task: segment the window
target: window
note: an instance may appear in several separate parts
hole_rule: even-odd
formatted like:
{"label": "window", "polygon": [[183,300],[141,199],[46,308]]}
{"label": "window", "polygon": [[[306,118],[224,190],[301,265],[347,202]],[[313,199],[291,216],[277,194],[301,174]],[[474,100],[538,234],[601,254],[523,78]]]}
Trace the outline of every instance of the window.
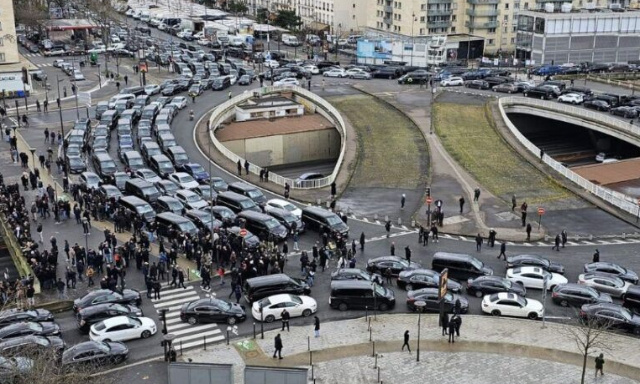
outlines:
{"label": "window", "polygon": [[426,4],[421,4],[421,10],[424,11],[426,10]]}
{"label": "window", "polygon": [[496,29],[494,28],[490,28],[489,30],[488,28],[488,33],[492,34],[496,32]]}
{"label": "window", "polygon": [[494,39],[488,39],[488,45],[494,45]]}
{"label": "window", "polygon": [[509,15],[504,15],[503,19],[504,19],[505,22],[508,22],[509,18]]}
{"label": "window", "polygon": [[456,27],[451,27],[451,32],[454,33],[456,32]]}
{"label": "window", "polygon": [[451,17],[451,21],[454,22],[456,22],[457,18],[457,17],[456,15],[452,15]]}
{"label": "window", "polygon": [[4,41],[3,40],[5,39],[1,38],[0,39],[0,46],[3,46],[4,45]]}
{"label": "window", "polygon": [[509,3],[505,3],[505,9],[509,9]]}
{"label": "window", "polygon": [[508,27],[505,26],[503,29],[503,33],[508,33]]}
{"label": "window", "polygon": [[529,9],[529,5],[526,1],[524,4],[524,9]]}
{"label": "window", "polygon": [[425,16],[421,16],[420,18],[420,22],[423,23],[424,23],[426,19]]}
{"label": "window", "polygon": [[511,39],[511,44],[515,44],[515,39],[513,36]]}

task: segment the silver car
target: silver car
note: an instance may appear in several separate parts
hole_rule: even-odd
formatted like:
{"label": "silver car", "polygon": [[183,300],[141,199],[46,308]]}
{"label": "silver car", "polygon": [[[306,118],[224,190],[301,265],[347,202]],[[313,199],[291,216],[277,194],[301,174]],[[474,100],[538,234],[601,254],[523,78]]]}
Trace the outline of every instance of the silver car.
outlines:
{"label": "silver car", "polygon": [[578,276],[578,283],[589,286],[601,292],[607,293],[615,297],[622,297],[626,292],[631,283],[623,280],[616,276],[611,274],[600,272],[595,272],[591,273],[585,273]]}

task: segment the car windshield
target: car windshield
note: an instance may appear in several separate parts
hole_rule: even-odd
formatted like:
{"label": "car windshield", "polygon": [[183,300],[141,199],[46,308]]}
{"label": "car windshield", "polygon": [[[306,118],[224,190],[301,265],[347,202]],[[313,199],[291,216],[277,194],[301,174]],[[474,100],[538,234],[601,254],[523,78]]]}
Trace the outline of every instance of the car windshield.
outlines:
{"label": "car windshield", "polygon": [[247,209],[251,208],[255,206],[255,203],[251,200],[242,200],[240,203],[240,204],[243,209]]}
{"label": "car windshield", "polygon": [[226,311],[230,310],[232,307],[230,303],[221,300],[217,300],[216,303],[216,304],[221,310]]}
{"label": "car windshield", "polygon": [[194,173],[200,173],[204,172],[204,168],[202,166],[198,165],[192,165],[191,168]]}
{"label": "car windshield", "polygon": [[79,157],[69,157],[69,164],[72,166],[80,166],[84,165],[84,164],[83,160]]}
{"label": "car windshield", "polygon": [[377,284],[373,284],[374,290],[378,295],[382,296],[386,296],[387,292],[387,290],[383,287],[382,286]]}
{"label": "car windshield", "polygon": [[174,156],[175,160],[188,160],[188,157],[186,153],[179,153]]}
{"label": "car windshield", "polygon": [[129,159],[129,165],[144,165],[144,160],[143,162],[142,158],[131,158],[133,159]]}
{"label": "car windshield", "polygon": [[102,164],[102,168],[103,172],[114,172],[116,169],[116,165],[114,161],[106,161]]}
{"label": "car windshield", "polygon": [[188,175],[183,175],[185,176],[180,176],[179,179],[180,183],[187,183],[195,181],[195,180],[192,176]]}
{"label": "car windshield", "polygon": [[516,301],[523,307],[527,305],[527,300],[525,298],[516,295]]}
{"label": "car windshield", "polygon": [[342,223],[342,221],[339,217],[335,216],[331,215],[333,216],[329,216],[327,219],[328,224],[332,226],[334,225],[338,225]]}
{"label": "car windshield", "polygon": [[291,212],[295,211],[298,208],[292,204],[286,203],[283,205],[282,206],[283,208]]}
{"label": "car windshield", "polygon": [[182,209],[183,207],[181,203],[178,201],[172,200],[168,202],[168,207],[169,205],[170,209],[175,210]]}
{"label": "car windshield", "polygon": [[146,194],[153,194],[158,192],[156,188],[153,186],[150,186],[143,188],[143,192]]}
{"label": "car windshield", "polygon": [[191,222],[190,221],[186,221],[177,225],[179,226],[179,227],[182,232],[192,232],[196,230],[196,229],[195,225]]}
{"label": "car windshield", "polygon": [[279,226],[279,222],[276,220],[272,218],[265,221],[265,225],[266,225],[268,229],[272,229],[275,228]]}
{"label": "car windshield", "polygon": [[99,183],[100,180],[97,176],[93,175],[88,175],[87,177],[86,175],[87,183],[90,184],[95,184]]}
{"label": "car windshield", "polygon": [[482,262],[476,259],[472,259],[471,262],[472,265],[478,270],[479,270],[483,269],[484,265]]}
{"label": "car windshield", "polygon": [[187,195],[186,197],[186,201],[191,203],[200,201],[201,199],[199,195],[195,194],[191,195]]}
{"label": "car windshield", "polygon": [[144,204],[137,207],[137,212],[142,215],[146,213],[153,212],[153,208],[149,205],[148,204]]}
{"label": "car windshield", "polygon": [[105,352],[109,352],[111,348],[110,348],[109,344],[105,342],[100,342],[102,343],[96,343],[96,347],[102,351]]}
{"label": "car windshield", "polygon": [[171,162],[163,162],[159,163],[159,168],[163,170],[169,169],[173,169],[173,166]]}

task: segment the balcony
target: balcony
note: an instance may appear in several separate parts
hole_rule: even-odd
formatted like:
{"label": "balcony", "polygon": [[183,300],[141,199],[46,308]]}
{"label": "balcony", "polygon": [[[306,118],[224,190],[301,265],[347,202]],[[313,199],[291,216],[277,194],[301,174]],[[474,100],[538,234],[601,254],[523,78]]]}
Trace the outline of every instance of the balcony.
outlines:
{"label": "balcony", "polygon": [[427,21],[427,28],[447,28],[451,27],[451,21]]}
{"label": "balcony", "polygon": [[473,22],[469,21],[465,21],[465,27],[469,28],[478,29],[486,29],[497,28],[498,26],[498,21],[482,22],[473,21]]}
{"label": "balcony", "polygon": [[430,16],[447,16],[452,15],[453,11],[452,9],[428,9],[427,11],[427,15]]}
{"label": "balcony", "polygon": [[500,10],[498,9],[466,9],[466,14],[470,16],[477,17],[494,17],[500,15]]}
{"label": "balcony", "polygon": [[476,5],[493,4],[499,4],[501,0],[468,0],[466,1],[470,4]]}
{"label": "balcony", "polygon": [[452,0],[427,0],[427,4],[450,4],[454,1]]}
{"label": "balcony", "polygon": [[383,18],[383,23],[388,24],[392,24],[393,22],[392,18],[390,17],[387,17]]}
{"label": "balcony", "polygon": [[393,13],[393,7],[389,5],[385,6],[384,7],[384,12],[389,13]]}

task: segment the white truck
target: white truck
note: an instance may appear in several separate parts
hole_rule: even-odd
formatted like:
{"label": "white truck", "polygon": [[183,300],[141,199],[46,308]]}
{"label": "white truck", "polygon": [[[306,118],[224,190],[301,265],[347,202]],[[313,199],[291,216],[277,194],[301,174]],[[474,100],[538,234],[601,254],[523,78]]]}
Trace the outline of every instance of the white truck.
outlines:
{"label": "white truck", "polygon": [[289,34],[282,34],[281,39],[281,41],[284,45],[296,47],[301,45],[297,37]]}

